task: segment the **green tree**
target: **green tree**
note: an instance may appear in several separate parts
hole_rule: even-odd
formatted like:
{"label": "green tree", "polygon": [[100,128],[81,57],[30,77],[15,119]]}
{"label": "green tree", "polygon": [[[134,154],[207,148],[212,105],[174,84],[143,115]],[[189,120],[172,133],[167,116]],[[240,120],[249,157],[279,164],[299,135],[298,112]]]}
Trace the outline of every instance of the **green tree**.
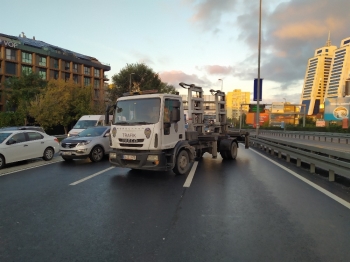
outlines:
{"label": "green tree", "polygon": [[116,101],[117,98],[121,96],[125,93],[130,91],[155,90],[159,92],[168,93],[176,93],[175,88],[172,86],[162,82],[158,74],[153,71],[154,70],[142,63],[135,64],[128,64],[123,68],[121,69],[119,73],[112,76],[112,82],[114,87],[109,90],[109,96],[108,98],[112,101]]}
{"label": "green tree", "polygon": [[37,120],[35,121],[45,128],[61,125],[63,126],[66,134],[69,132],[68,128],[71,123],[79,119],[83,115],[92,114],[96,113],[92,101],[92,90],[91,86],[83,87],[71,81],[66,82],[62,80],[50,80],[46,89],[41,92],[38,99],[32,101],[29,113]]}
{"label": "green tree", "polygon": [[23,125],[29,123],[29,117],[28,108],[31,102],[47,85],[47,81],[43,80],[39,74],[35,73],[31,73],[25,74],[19,77],[12,77],[6,80],[5,84],[7,88],[5,92],[6,98],[6,110],[14,112],[13,114],[7,115],[13,118],[9,122],[13,125]]}
{"label": "green tree", "polygon": [[31,73],[25,74],[19,77],[12,77],[8,79],[5,84],[8,89],[5,92],[8,103],[7,106],[14,110],[11,111],[15,111],[22,106],[25,110],[29,105],[31,100],[35,99],[35,97],[39,94],[41,90],[47,86],[47,81],[43,80],[39,74],[35,73]]}
{"label": "green tree", "polygon": [[173,85],[169,85],[166,83],[161,83],[161,87],[160,92],[163,93],[172,94],[176,94],[177,91]]}

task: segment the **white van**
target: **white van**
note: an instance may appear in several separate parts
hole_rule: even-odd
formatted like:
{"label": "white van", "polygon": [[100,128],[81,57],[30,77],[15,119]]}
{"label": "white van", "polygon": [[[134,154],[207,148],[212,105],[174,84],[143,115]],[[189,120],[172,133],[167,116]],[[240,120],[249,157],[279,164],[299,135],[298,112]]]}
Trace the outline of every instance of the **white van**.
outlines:
{"label": "white van", "polygon": [[[71,130],[69,131],[68,136],[69,137],[76,136],[82,131],[90,127],[97,126],[103,126],[104,124],[105,116],[103,115],[85,115],[81,117]],[[111,114],[108,125],[112,119],[113,116]]]}

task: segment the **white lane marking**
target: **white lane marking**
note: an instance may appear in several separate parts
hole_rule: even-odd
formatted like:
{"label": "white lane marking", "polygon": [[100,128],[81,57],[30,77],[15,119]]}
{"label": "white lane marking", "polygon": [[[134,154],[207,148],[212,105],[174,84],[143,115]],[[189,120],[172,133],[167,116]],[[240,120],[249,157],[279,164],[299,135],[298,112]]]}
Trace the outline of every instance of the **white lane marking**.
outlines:
{"label": "white lane marking", "polygon": [[267,160],[278,166],[294,176],[306,183],[314,188],[319,191],[336,201],[349,209],[350,209],[350,203],[335,195],[326,190],[319,186],[315,184],[301,176],[296,173],[295,172],[272,160],[260,153],[255,150],[252,149],[250,150],[261,156]]}
{"label": "white lane marking", "polygon": [[198,163],[198,161],[195,161],[190,171],[189,175],[188,175],[186,180],[183,186],[184,187],[190,187],[192,181],[194,176],[194,174],[196,170]]}
{"label": "white lane marking", "polygon": [[3,176],[15,173],[22,171],[31,169],[35,168],[52,164],[56,163],[61,162],[64,160],[62,159],[57,159],[46,162],[45,160],[45,162],[39,161],[41,162],[36,162],[27,164],[26,167],[11,167],[7,169],[9,170],[1,170],[0,173],[0,177]]}
{"label": "white lane marking", "polygon": [[83,182],[96,176],[101,174],[114,168],[116,167],[113,166],[111,167],[110,167],[106,169],[91,175],[75,182],[74,182],[69,185],[76,185]]}

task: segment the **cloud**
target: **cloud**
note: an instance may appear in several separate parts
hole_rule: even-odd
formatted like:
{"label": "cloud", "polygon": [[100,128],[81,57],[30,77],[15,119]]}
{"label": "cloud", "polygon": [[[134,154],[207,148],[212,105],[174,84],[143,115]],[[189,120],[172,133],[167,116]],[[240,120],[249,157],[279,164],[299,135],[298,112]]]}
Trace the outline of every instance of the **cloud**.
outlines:
{"label": "cloud", "polygon": [[201,67],[197,66],[196,69],[200,70],[204,70],[206,72],[210,75],[231,75],[234,73],[234,69],[232,66],[228,66],[212,65],[208,65]]}
{"label": "cloud", "polygon": [[179,85],[180,82],[183,82],[187,84],[194,84],[198,86],[200,86],[204,88],[208,88],[213,84],[205,77],[200,77],[194,74],[189,75],[181,71],[177,71],[173,70],[174,71],[169,71],[161,72],[159,75],[163,83],[164,82],[174,86],[176,88],[181,88]]}
{"label": "cloud", "polygon": [[[288,1],[276,0],[262,1],[261,38],[261,77],[267,80],[280,83],[281,88],[286,90],[299,81],[304,79],[308,59],[314,56],[315,49],[325,46],[330,31],[331,39],[333,45],[339,46],[341,40],[350,36],[350,32],[348,28],[350,24],[350,1],[338,0],[292,0]],[[209,32],[222,32],[218,29],[223,25],[223,18],[230,18],[229,23],[237,27],[239,40],[250,49],[249,56],[243,60],[229,66],[225,72],[225,66],[215,65],[202,67],[210,74],[222,74],[229,72],[243,80],[250,79],[257,76],[259,4],[255,2],[243,0],[232,1],[228,0],[184,0],[193,6],[194,12],[191,18],[191,23]]]}
{"label": "cloud", "polygon": [[215,33],[219,31],[217,27],[222,19],[223,15],[229,11],[234,11],[236,7],[236,3],[240,1],[236,0],[198,0],[187,0],[183,1],[193,6],[194,13],[190,19],[192,23],[200,26],[204,30],[210,30]]}

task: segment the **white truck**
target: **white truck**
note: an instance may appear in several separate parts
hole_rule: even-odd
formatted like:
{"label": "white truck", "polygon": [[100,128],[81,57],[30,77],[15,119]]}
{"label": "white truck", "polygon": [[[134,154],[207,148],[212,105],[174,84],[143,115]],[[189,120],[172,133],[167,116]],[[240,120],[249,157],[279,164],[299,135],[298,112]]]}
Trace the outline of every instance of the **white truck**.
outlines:
{"label": "white truck", "polygon": [[[105,115],[85,115],[83,116],[82,116],[68,133],[68,137],[76,136],[82,131],[90,127],[97,126],[101,126],[105,125]],[[108,115],[107,118],[107,119],[112,120],[112,116]]]}
{"label": "white truck", "polygon": [[241,132],[231,132],[227,131],[225,100],[225,94],[218,90],[210,90],[215,97],[216,111],[216,122],[212,124],[211,128],[213,132],[205,133],[204,128],[204,105],[203,92],[202,88],[191,84],[180,83],[180,85],[188,90],[188,130],[185,129],[184,109],[181,96],[177,95],[156,93],[151,90],[129,93],[125,93],[123,97],[118,98],[115,104],[107,108],[106,113],[107,115],[113,107],[113,118],[111,126],[110,144],[111,148],[109,156],[110,163],[114,166],[135,169],[161,171],[173,170],[178,175],[188,174],[195,159],[200,158],[206,152],[210,153],[216,159],[218,151],[224,159],[235,159],[237,155],[238,141],[245,142],[245,148],[248,148],[249,133]]}

